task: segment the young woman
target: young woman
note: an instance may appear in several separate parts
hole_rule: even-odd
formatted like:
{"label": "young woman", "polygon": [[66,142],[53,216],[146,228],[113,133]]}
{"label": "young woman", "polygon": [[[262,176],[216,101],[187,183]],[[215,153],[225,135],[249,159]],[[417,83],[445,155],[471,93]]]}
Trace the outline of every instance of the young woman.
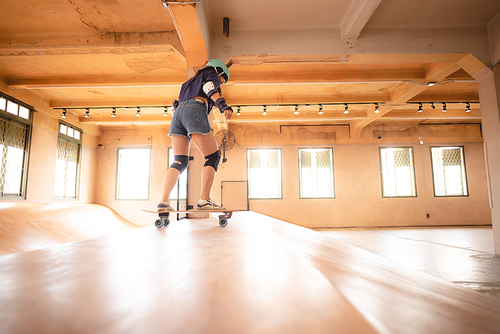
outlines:
{"label": "young woman", "polygon": [[214,133],[208,119],[209,114],[215,103],[220,111],[228,119],[232,118],[233,109],[227,105],[224,98],[220,94],[220,86],[229,80],[229,70],[223,62],[217,59],[208,61],[206,67],[198,71],[196,75],[182,85],[177,106],[174,112],[169,135],[172,139],[172,146],[174,154],[174,160],[165,176],[161,201],[157,207],[158,211],[174,211],[169,202],[170,193],[175,185],[180,174],[188,167],[190,143],[192,140],[205,158],[205,162],[202,172],[202,180],[200,198],[196,208],[200,210],[223,210],[224,208],[213,202],[210,197],[215,174],[220,164],[221,154],[218,148]]}

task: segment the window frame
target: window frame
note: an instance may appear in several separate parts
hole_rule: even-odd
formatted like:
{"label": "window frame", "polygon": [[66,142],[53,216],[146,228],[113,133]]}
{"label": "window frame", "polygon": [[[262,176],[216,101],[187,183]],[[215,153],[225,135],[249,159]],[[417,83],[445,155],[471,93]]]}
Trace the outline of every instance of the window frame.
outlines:
{"label": "window frame", "polygon": [[[469,197],[469,194],[468,181],[466,164],[465,151],[465,147],[462,145],[458,145],[454,146],[430,146],[429,149],[431,161],[431,168],[433,188],[434,197],[442,198],[457,197]],[[436,195],[436,187],[434,173],[434,160],[432,152],[433,147],[434,148],[459,148],[461,151],[462,158],[464,171],[465,181],[465,189],[467,193],[466,195]]]}
{"label": "window frame", "polygon": [[[382,198],[417,198],[418,196],[416,180],[415,166],[414,153],[414,148],[411,146],[388,146],[384,147],[379,147],[379,152],[380,172],[381,188],[382,194]],[[413,177],[413,185],[415,194],[413,195],[390,196],[384,196],[384,178],[382,158],[382,149],[409,149],[411,157],[411,165]]]}
{"label": "window frame", "polygon": [[[12,123],[26,127],[25,128],[25,141],[23,150],[24,154],[22,165],[22,172],[20,189],[20,193],[16,194],[6,194],[0,193],[0,200],[24,199],[25,201],[27,194],[27,180],[29,172],[30,153],[32,133],[33,128],[32,124],[34,109],[33,107],[4,93],[0,92],[0,98],[6,99],[5,105],[5,109],[0,109],[0,117],[8,123]],[[7,112],[7,106],[9,101],[18,105],[18,110],[17,114],[14,114]],[[19,117],[19,110],[21,106],[28,110],[28,118]]]}
{"label": "window frame", "polygon": [[[83,130],[66,122],[59,120],[58,135],[57,141],[56,158],[57,162],[57,153],[59,150],[59,145],[61,140],[66,141],[70,144],[74,145],[78,145],[78,161],[76,169],[75,190],[75,197],[56,196],[55,191],[55,184],[54,187],[54,200],[61,200],[78,201],[79,199],[80,184],[81,170],[81,161],[82,155],[83,137],[84,133]],[[63,125],[76,131],[80,132],[80,139],[77,139],[66,134],[61,133],[61,125]],[[54,178],[57,179],[57,174]]]}
{"label": "window frame", "polygon": [[[283,185],[282,162],[282,155],[281,148],[253,148],[255,149],[247,148],[247,162],[246,164],[247,168],[248,200],[278,200],[283,199]],[[251,197],[250,166],[250,151],[264,151],[266,150],[268,151],[272,150],[276,150],[278,153],[278,163],[279,167],[278,168],[280,180],[279,181],[279,197],[269,197],[265,198],[259,197]]]}
{"label": "window frame", "polygon": [[[151,149],[150,147],[146,148],[136,147],[121,147],[117,149],[117,157],[115,184],[115,196],[114,196],[116,201],[149,201],[151,194],[151,170],[152,166],[151,161]],[[119,154],[121,150],[147,150],[145,149],[149,150],[149,157],[148,180],[148,185],[147,198],[136,199],[118,198],[119,171],[120,163],[120,154]]]}
{"label": "window frame", "polygon": [[[325,147],[310,147],[306,148],[298,148],[298,157],[299,179],[299,199],[335,199],[335,178],[334,165],[333,152],[333,148]],[[330,154],[330,160],[331,186],[332,196],[324,197],[303,197],[302,190],[302,174],[301,153],[302,150],[328,150]]]}

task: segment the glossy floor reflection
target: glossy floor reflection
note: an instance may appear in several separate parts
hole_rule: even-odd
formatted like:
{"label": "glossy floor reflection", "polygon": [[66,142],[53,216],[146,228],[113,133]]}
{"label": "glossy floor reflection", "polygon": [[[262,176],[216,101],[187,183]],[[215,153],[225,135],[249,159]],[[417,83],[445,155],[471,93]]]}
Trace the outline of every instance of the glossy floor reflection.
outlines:
{"label": "glossy floor reflection", "polygon": [[415,269],[491,296],[500,299],[500,257],[495,257],[493,239],[493,232],[491,227],[455,227],[443,228],[382,228],[377,229],[355,228],[333,229],[316,229],[321,233],[338,239]]}
{"label": "glossy floor reflection", "polygon": [[97,238],[57,245],[29,252],[0,256],[0,333],[277,333],[443,333],[500,333],[500,300],[416,270],[324,234],[251,212],[237,212],[225,228],[220,228],[216,218],[175,221],[163,229],[148,227],[133,229]]}

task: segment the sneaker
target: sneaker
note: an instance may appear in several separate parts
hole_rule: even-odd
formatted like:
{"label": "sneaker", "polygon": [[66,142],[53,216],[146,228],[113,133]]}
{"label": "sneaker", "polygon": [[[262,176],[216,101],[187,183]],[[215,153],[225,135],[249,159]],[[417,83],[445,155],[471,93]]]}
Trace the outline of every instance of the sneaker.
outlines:
{"label": "sneaker", "polygon": [[[225,210],[225,208],[219,205],[214,202],[209,198],[208,200],[204,201],[200,200],[197,205],[197,210]],[[201,201],[204,204],[200,204]]]}
{"label": "sneaker", "polygon": [[171,207],[169,203],[165,202],[162,202],[157,205],[157,211],[160,212],[175,211],[173,207]]}

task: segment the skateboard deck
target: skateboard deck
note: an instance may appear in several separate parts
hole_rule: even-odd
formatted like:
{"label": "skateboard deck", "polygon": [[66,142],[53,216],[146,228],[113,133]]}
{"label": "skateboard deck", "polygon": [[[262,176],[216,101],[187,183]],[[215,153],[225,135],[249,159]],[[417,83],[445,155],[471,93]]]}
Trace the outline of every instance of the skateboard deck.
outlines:
{"label": "skateboard deck", "polygon": [[232,217],[232,213],[238,210],[191,210],[169,211],[162,211],[160,212],[156,210],[147,210],[143,209],[144,212],[153,213],[158,214],[159,218],[155,222],[155,227],[160,228],[168,226],[170,222],[169,215],[172,213],[222,213],[219,216],[219,225],[222,227],[226,227],[228,223],[228,219]]}

